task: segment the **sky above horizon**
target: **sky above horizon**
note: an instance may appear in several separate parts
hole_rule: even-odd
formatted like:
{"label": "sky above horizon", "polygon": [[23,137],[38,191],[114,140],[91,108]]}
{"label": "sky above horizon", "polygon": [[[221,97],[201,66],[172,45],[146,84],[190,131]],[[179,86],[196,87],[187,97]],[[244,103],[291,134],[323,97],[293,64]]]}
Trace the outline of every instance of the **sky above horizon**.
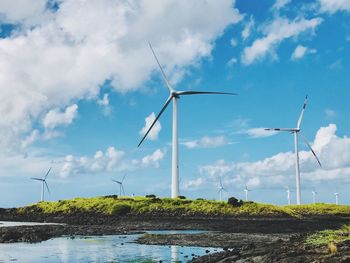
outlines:
{"label": "sky above horizon", "polygon": [[295,176],[294,143],[292,134],[263,131],[265,127],[295,127],[306,95],[308,100],[301,131],[315,150],[322,164],[321,169],[300,137],[300,159],[302,203],[312,203],[312,188],[316,189],[318,202],[335,203],[334,193],[338,191],[340,204],[350,204],[350,125],[349,121],[350,9],[350,0],[280,0],[192,1],[40,0],[1,0],[0,8],[0,207],[22,206],[36,202],[40,199],[40,183],[29,178],[43,176],[52,165],[52,171],[47,180],[51,191],[46,200],[52,200],[116,194],[120,189],[111,179],[119,180],[126,174],[124,185],[126,194],[170,196],[171,160],[172,106],[168,107],[144,143],[138,148],[138,144],[146,128],[162,107],[169,94],[153,56],[148,45],[150,41],[174,88],[180,90],[236,92],[238,96],[187,96],[179,99],[179,136],[180,194],[190,198],[219,199],[218,183],[221,176],[225,189],[224,198],[231,196],[243,199],[245,183],[250,188],[249,199],[264,203],[287,204],[286,186],[292,190],[292,203],[295,203]]}

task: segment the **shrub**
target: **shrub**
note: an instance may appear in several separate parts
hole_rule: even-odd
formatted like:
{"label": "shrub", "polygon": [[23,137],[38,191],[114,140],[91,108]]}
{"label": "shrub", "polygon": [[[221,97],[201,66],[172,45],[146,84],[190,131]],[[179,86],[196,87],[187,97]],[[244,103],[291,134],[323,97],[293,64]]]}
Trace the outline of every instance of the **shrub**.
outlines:
{"label": "shrub", "polygon": [[229,204],[235,207],[240,207],[243,203],[243,201],[242,200],[238,200],[238,199],[234,197],[230,197],[228,200],[228,204]]}
{"label": "shrub", "polygon": [[156,198],[156,195],[152,194],[144,196],[147,198]]}
{"label": "shrub", "polygon": [[186,199],[186,197],[181,195],[177,197],[180,199]]}

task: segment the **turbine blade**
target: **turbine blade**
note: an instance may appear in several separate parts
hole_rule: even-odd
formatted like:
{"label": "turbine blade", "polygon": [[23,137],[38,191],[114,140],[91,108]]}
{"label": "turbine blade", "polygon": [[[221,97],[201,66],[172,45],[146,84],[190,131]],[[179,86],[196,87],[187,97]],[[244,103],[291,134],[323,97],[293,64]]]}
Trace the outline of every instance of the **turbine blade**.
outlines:
{"label": "turbine blade", "polygon": [[173,97],[171,94],[166,101],[160,112],[159,112],[157,116],[150,127],[149,128],[138,145],[138,147],[140,146],[147,136],[150,131],[153,127],[164,111],[169,104]]}
{"label": "turbine blade", "polygon": [[322,167],[321,163],[319,159],[309,143],[308,142],[304,135],[302,133],[301,136],[303,140],[310,150],[314,156],[318,163],[320,167]]}
{"label": "turbine blade", "polygon": [[121,181],[122,182],[123,182],[126,176],[126,175],[125,173]]}
{"label": "turbine blade", "polygon": [[297,128],[300,129],[300,127],[303,117],[307,102],[307,100],[308,96],[306,95],[302,109],[297,123]]}
{"label": "turbine blade", "polygon": [[31,179],[41,181],[43,181],[43,179],[39,178],[29,178]]}
{"label": "turbine blade", "polygon": [[197,91],[180,91],[175,93],[178,95],[189,95],[206,94],[210,94],[214,95],[212,94],[221,95],[239,95],[235,93],[223,92],[213,92]]}
{"label": "turbine blade", "polygon": [[48,192],[50,195],[50,190],[46,181],[42,181],[44,182]]}
{"label": "turbine blade", "polygon": [[44,178],[46,181],[46,179],[50,172],[52,168],[53,167],[50,167],[46,174]]}
{"label": "turbine blade", "polygon": [[294,128],[264,128],[264,130],[269,131],[282,131],[293,132],[297,130]]}
{"label": "turbine blade", "polygon": [[124,196],[125,196],[125,193],[123,185],[121,184],[122,191]]}
{"label": "turbine blade", "polygon": [[171,86],[169,81],[168,80],[162,67],[160,64],[160,63],[156,55],[150,42],[149,41],[149,46],[154,56],[161,71],[163,77],[166,83],[167,87],[171,93],[171,91],[173,91],[172,87]]}

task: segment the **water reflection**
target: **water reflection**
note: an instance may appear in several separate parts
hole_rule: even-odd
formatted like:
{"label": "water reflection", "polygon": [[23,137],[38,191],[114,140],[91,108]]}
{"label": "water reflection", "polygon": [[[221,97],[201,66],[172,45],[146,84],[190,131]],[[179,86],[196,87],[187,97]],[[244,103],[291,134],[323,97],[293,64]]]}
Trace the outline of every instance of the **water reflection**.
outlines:
{"label": "water reflection", "polygon": [[[204,255],[208,249],[211,253],[217,250],[213,248],[187,247],[173,246],[141,245],[134,243],[135,239],[140,235],[113,235],[111,236],[105,236],[79,237],[73,239],[66,237],[52,239],[44,242],[32,244],[24,243],[0,244],[0,263],[12,261],[23,262],[39,262],[37,263],[48,262],[52,263],[59,262],[69,263],[78,262],[139,262],[146,259],[150,260],[168,262],[185,262],[192,258],[192,254],[199,255]],[[196,231],[172,231],[172,233],[199,233]],[[169,231],[153,231],[149,233],[169,233]]]}

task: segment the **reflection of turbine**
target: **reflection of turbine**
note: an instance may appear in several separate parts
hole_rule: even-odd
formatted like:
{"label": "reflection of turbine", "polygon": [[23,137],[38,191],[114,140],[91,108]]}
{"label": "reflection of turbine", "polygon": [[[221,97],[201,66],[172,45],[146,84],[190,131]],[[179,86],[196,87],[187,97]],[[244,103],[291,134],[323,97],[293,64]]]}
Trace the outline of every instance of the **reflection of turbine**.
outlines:
{"label": "reflection of turbine", "polygon": [[41,202],[44,201],[44,191],[45,193],[44,185],[45,185],[48,192],[49,194],[50,192],[48,185],[46,181],[46,179],[49,174],[51,170],[51,166],[43,178],[30,178],[34,180],[40,181],[42,182],[41,189]]}
{"label": "reflection of turbine", "polygon": [[338,201],[339,193],[337,192],[333,194],[335,195],[335,202],[337,206],[339,203]]}
{"label": "reflection of turbine", "polygon": [[222,201],[222,193],[223,191],[227,192],[227,190],[223,187],[221,177],[219,178],[220,182],[219,180],[220,185],[219,188],[219,192],[218,190],[220,197],[220,201]]}
{"label": "reflection of turbine", "polygon": [[313,204],[317,203],[316,202],[316,197],[317,193],[314,187],[312,190],[313,200]]}
{"label": "reflection of turbine", "polygon": [[[296,128],[266,128],[265,130],[279,131],[283,131],[293,133],[294,135],[295,156],[296,160],[296,190],[297,204],[300,205],[301,203],[301,196],[300,175],[299,163],[298,142],[298,133],[300,132],[301,128],[300,128],[306,106],[307,100],[307,96],[306,96],[301,113],[298,120]],[[317,156],[312,148],[305,138],[302,135],[302,138],[307,146],[309,148],[316,159],[321,168],[321,164]]]}
{"label": "reflection of turbine", "polygon": [[286,189],[287,195],[287,200],[289,206],[291,203],[291,193],[289,188],[287,185]]}
{"label": "reflection of turbine", "polygon": [[178,152],[178,118],[177,114],[178,104],[178,99],[182,96],[192,95],[207,94],[217,94],[232,95],[236,95],[235,93],[219,92],[214,92],[192,91],[178,91],[173,88],[167,78],[163,69],[160,64],[156,55],[150,43],[148,43],[160,69],[162,75],[168,88],[170,93],[168,98],[160,111],[153,122],[150,126],[138,145],[138,147],[140,146],[147,136],[157,121],[170,103],[172,100],[173,104],[173,119],[172,142],[172,179],[171,198],[177,198],[179,194],[179,175]]}
{"label": "reflection of turbine", "polygon": [[245,201],[248,201],[248,192],[252,190],[248,189],[246,183],[245,185],[245,190],[244,188],[245,196]]}
{"label": "reflection of turbine", "polygon": [[176,246],[172,245],[171,248],[171,262],[180,262],[179,259],[179,246]]}
{"label": "reflection of turbine", "polygon": [[124,178],[125,180],[126,175],[124,175],[121,181],[113,180],[112,181],[118,184],[119,184],[119,195],[120,197],[123,191],[123,195],[125,195],[123,184]]}

